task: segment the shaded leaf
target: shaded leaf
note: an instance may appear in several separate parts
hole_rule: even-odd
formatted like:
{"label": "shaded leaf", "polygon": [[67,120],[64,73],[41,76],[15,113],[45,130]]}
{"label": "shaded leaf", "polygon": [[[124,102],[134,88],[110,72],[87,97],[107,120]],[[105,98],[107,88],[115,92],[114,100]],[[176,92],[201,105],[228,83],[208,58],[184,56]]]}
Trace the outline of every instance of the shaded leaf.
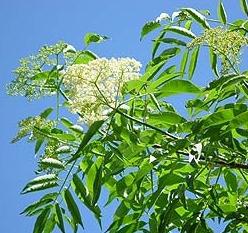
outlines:
{"label": "shaded leaf", "polygon": [[73,219],[74,220],[76,225],[79,224],[83,227],[83,225],[81,215],[76,203],[74,200],[72,195],[68,189],[66,189],[65,191],[64,189],[63,196],[65,201],[69,211],[70,211],[71,214]]}
{"label": "shaded leaf", "polygon": [[44,110],[40,115],[40,117],[45,118],[45,119],[52,113],[53,109],[54,108],[48,108]]}
{"label": "shaded leaf", "polygon": [[45,227],[45,225],[50,213],[50,209],[48,208],[47,208],[43,210],[41,214],[40,214],[36,220],[33,231],[33,233],[42,233]]}
{"label": "shaded leaf", "polygon": [[60,207],[58,203],[55,204],[56,220],[57,224],[62,233],[65,233],[65,229],[64,224],[63,217]]}
{"label": "shaded leaf", "polygon": [[213,50],[212,48],[209,48],[209,55],[210,59],[211,67],[214,72],[214,73],[218,78],[219,76],[217,65],[217,59],[218,59],[217,55]]}
{"label": "shaded leaf", "polygon": [[198,46],[194,48],[192,53],[190,62],[189,67],[189,72],[188,70],[189,75],[189,79],[192,79],[193,75],[195,71],[196,66],[198,58],[200,46]]}
{"label": "shaded leaf", "polygon": [[55,193],[49,193],[44,196],[39,200],[31,204],[24,209],[20,214],[24,214],[28,216],[32,215],[37,209],[42,208],[53,201],[54,201],[54,200],[57,196],[59,194]]}
{"label": "shaded leaf", "polygon": [[231,192],[236,192],[238,187],[237,178],[234,174],[234,173],[226,169],[224,173],[224,176],[227,187]]}
{"label": "shaded leaf", "polygon": [[35,146],[35,153],[36,155],[39,151],[44,141],[43,137],[42,139],[37,139]]}
{"label": "shaded leaf", "polygon": [[160,27],[160,23],[155,21],[149,21],[151,22],[147,22],[143,27],[141,31],[141,36],[140,40],[142,40],[147,34]]}
{"label": "shaded leaf", "polygon": [[188,44],[183,41],[175,38],[164,38],[157,41],[159,42],[171,44],[182,46],[186,46]]}
{"label": "shaded leaf", "polygon": [[95,122],[91,125],[86,133],[83,138],[82,142],[80,144],[78,149],[75,154],[74,154],[72,159],[67,162],[68,163],[69,163],[76,160],[80,155],[81,152],[91,139],[98,131],[104,122],[105,121],[97,121]]}

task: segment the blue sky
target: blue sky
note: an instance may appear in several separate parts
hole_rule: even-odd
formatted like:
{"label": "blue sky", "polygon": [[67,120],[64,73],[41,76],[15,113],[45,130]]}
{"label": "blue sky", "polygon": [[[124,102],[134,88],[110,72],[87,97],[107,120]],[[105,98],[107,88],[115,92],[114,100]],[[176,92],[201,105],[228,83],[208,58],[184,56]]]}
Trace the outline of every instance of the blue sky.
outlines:
{"label": "blue sky", "polygon": [[[23,142],[13,145],[9,143],[17,129],[17,122],[21,119],[40,113],[44,108],[52,103],[47,99],[37,102],[29,102],[21,97],[10,97],[6,95],[5,86],[13,77],[11,72],[18,64],[19,58],[35,53],[43,44],[52,44],[58,41],[63,40],[73,45],[78,49],[83,48],[82,38],[86,32],[94,32],[112,37],[108,42],[92,47],[92,50],[100,56],[115,57],[133,57],[139,60],[144,64],[150,59],[151,37],[146,38],[143,42],[139,41],[141,27],[146,21],[154,19],[162,12],[171,13],[181,7],[194,7],[200,9],[210,9],[215,19],[217,0],[206,1],[192,0],[123,0],[93,0],[89,1],[79,0],[44,0],[40,1],[28,0],[0,0],[0,20],[1,24],[0,47],[1,60],[0,65],[0,101],[1,107],[0,122],[1,126],[0,141],[1,148],[0,157],[0,231],[4,233],[25,233],[32,232],[33,220],[19,215],[22,209],[38,197],[32,194],[24,196],[19,195],[20,191],[26,182],[33,177],[36,163],[32,146]],[[230,19],[234,19],[243,16],[240,9],[238,0],[223,0]],[[99,229],[88,213],[84,212],[86,223],[86,232],[99,233]],[[110,215],[104,217],[108,223]],[[201,73],[201,68],[196,72]]]}

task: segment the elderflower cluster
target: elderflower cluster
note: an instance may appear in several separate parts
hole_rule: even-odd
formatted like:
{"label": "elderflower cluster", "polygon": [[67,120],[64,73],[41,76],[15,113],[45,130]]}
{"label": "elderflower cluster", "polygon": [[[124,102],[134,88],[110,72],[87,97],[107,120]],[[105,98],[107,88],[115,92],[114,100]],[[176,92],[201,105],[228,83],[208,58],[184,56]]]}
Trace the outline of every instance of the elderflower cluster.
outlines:
{"label": "elderflower cluster", "polygon": [[140,73],[141,64],[134,59],[126,58],[114,58],[108,59],[104,58],[101,58],[91,61],[87,64],[75,64],[70,66],[65,73],[63,81],[65,86],[68,90],[69,98],[69,109],[74,113],[79,113],[82,115],[83,121],[89,124],[97,120],[104,119],[111,110],[111,108],[115,107],[121,95],[121,91],[124,83],[130,80],[136,79],[140,77]]}
{"label": "elderflower cluster", "polygon": [[29,136],[29,140],[33,140],[37,139],[40,135],[35,128],[41,129],[45,131],[47,130],[51,130],[54,127],[55,123],[54,121],[46,120],[47,119],[40,117],[42,116],[37,116],[35,117],[29,117],[21,121],[20,121],[18,125],[20,129],[19,130],[16,137],[12,140],[12,143],[14,143],[27,136]]}
{"label": "elderflower cluster", "polygon": [[20,66],[14,70],[14,74],[16,78],[7,86],[7,91],[9,95],[19,95],[27,97],[29,100],[36,99],[48,95],[52,95],[56,93],[56,88],[54,87],[54,83],[53,76],[52,72],[46,76],[46,72],[58,65],[58,57],[60,62],[66,60],[68,52],[73,50],[73,47],[63,42],[60,42],[53,45],[48,45],[44,46],[39,50],[37,54],[24,58],[20,60]]}
{"label": "elderflower cluster", "polygon": [[231,66],[231,65],[235,65],[238,64],[240,55],[240,51],[242,47],[248,44],[248,38],[236,31],[230,31],[226,29],[221,27],[216,27],[218,28],[214,28],[206,30],[202,36],[196,38],[190,43],[188,45],[189,48],[197,46],[202,44],[206,44],[211,48],[213,49],[214,53],[215,53],[220,56],[222,63],[222,73],[226,73],[230,70]]}

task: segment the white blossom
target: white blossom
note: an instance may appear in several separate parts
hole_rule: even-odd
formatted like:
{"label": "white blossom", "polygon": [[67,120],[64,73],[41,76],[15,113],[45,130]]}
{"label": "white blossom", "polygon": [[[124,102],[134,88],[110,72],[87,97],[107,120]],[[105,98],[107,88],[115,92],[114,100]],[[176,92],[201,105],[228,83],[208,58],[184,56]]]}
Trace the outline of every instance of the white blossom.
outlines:
{"label": "white blossom", "polygon": [[98,59],[91,61],[87,64],[75,64],[70,66],[67,70],[64,76],[63,83],[69,92],[69,110],[75,113],[79,112],[83,117],[83,121],[90,124],[97,120],[105,119],[111,109],[115,107],[121,96],[121,90],[125,82],[135,79],[140,78],[140,73],[141,64],[134,59],[128,58],[113,58],[109,59],[103,58],[98,58]]}

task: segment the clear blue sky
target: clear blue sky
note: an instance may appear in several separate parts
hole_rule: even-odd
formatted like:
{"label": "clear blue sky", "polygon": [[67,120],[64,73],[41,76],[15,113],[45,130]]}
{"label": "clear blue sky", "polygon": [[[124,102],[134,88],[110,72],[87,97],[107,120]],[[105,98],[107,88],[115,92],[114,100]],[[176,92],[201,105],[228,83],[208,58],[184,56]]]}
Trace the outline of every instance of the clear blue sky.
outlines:
{"label": "clear blue sky", "polygon": [[[32,233],[33,219],[18,215],[20,211],[29,203],[35,200],[37,196],[33,194],[22,196],[19,193],[26,182],[34,177],[34,171],[36,163],[32,146],[23,142],[13,145],[9,143],[17,129],[16,125],[19,120],[31,115],[36,115],[45,107],[52,103],[46,99],[42,101],[29,103],[22,97],[10,97],[5,94],[5,86],[13,77],[11,72],[18,64],[18,60],[37,51],[40,46],[53,43],[62,40],[72,44],[79,49],[83,47],[82,40],[85,33],[94,32],[107,35],[113,39],[105,43],[91,47],[99,56],[116,57],[125,56],[134,57],[144,63],[148,61],[150,57],[151,38],[146,38],[143,42],[139,42],[140,30],[145,22],[153,19],[162,12],[170,13],[181,7],[194,7],[200,9],[209,9],[215,18],[217,0],[204,1],[194,0],[95,0],[88,1],[82,0],[44,0],[40,1],[34,0],[0,0],[0,52],[1,56],[0,67],[0,122],[1,126],[0,131],[0,188],[0,233]],[[240,9],[238,0],[223,0],[230,19],[243,16]],[[99,229],[88,213],[83,212],[86,228],[85,232],[99,233]],[[104,219],[110,222],[110,214],[106,214]]]}

